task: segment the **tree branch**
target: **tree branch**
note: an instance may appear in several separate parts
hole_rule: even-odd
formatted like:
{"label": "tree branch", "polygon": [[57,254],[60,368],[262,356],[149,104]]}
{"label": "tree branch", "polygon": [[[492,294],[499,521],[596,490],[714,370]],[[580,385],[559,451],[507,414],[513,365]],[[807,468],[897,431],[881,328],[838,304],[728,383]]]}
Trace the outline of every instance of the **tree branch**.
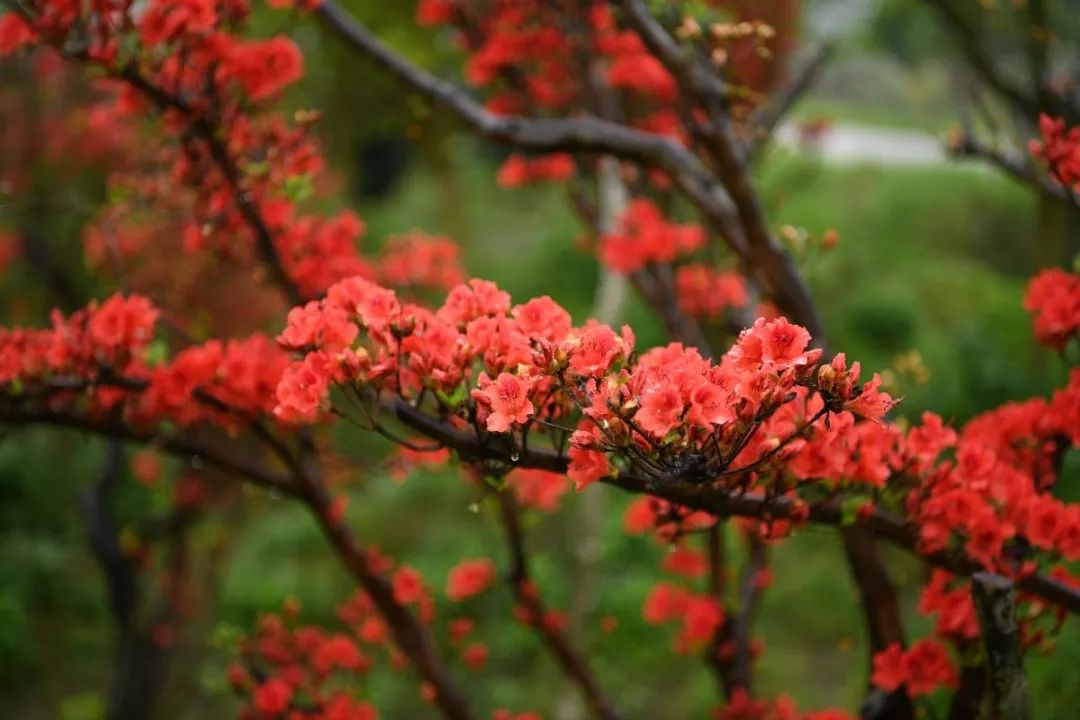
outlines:
{"label": "tree branch", "polygon": [[1013,582],[1002,576],[984,572],[972,574],[972,593],[977,612],[987,659],[991,708],[991,717],[995,720],[1027,720],[1030,716],[1028,697],[1028,684],[1023,665],[1019,626],[1015,616],[1015,594]]}
{"label": "tree branch", "polygon": [[[220,450],[182,436],[170,436],[156,431],[135,429],[115,420],[95,420],[46,409],[32,409],[0,405],[0,423],[21,426],[43,424],[80,429],[97,434],[160,447],[171,454],[191,460],[197,458],[256,485],[302,501],[312,512],[349,572],[367,592],[390,629],[397,644],[416,666],[422,678],[435,689],[435,703],[448,720],[469,720],[473,717],[462,695],[450,677],[436,651],[428,633],[409,609],[396,602],[390,583],[371,568],[365,550],[336,512],[319,474],[314,444],[304,433],[300,434],[300,459],[288,464],[289,474],[281,475],[236,455],[235,450]],[[72,384],[69,390],[83,387]]]}
{"label": "tree branch", "polygon": [[[868,665],[876,653],[883,651],[894,643],[905,644],[905,639],[902,619],[897,592],[889,576],[871,527],[856,524],[841,527],[840,532],[843,548],[862,607],[870,641]],[[908,694],[902,690],[880,696],[874,706],[873,717],[877,720],[900,720],[915,717],[915,709]]]}
{"label": "tree branch", "polygon": [[[983,700],[986,690],[986,669],[984,661],[980,660],[976,662],[965,662],[960,670],[959,684],[950,701],[948,720],[968,720],[972,718],[978,718],[982,709]],[[970,640],[964,640],[956,643],[958,652],[961,656],[969,655],[977,643]]]}
{"label": "tree branch", "polygon": [[[759,537],[748,537],[747,542],[748,552],[747,560],[740,577],[738,603],[728,611],[726,621],[718,631],[709,649],[709,658],[729,700],[739,689],[752,695],[753,685],[752,627],[759,608],[763,589],[759,575],[766,569],[768,560],[766,544]],[[730,655],[720,655],[720,649],[726,645],[730,645]]]}
{"label": "tree branch", "polygon": [[181,98],[171,94],[156,86],[141,74],[134,64],[128,64],[114,74],[148,97],[161,111],[172,110],[184,116],[194,134],[205,142],[211,156],[227,181],[237,207],[254,234],[258,253],[269,271],[272,279],[281,289],[292,305],[302,304],[306,299],[287,273],[275,243],[273,234],[247,191],[242,188],[241,173],[213,124]]}
{"label": "tree branch", "polygon": [[945,28],[956,42],[969,64],[984,84],[1010,105],[1016,113],[1033,118],[1038,112],[1038,103],[1036,98],[1007,78],[999,66],[983,47],[980,35],[967,21],[950,0],[922,0],[938,14]]}
{"label": "tree branch", "polygon": [[279,474],[246,458],[237,455],[234,450],[224,450],[202,444],[182,435],[167,435],[156,431],[140,430],[112,420],[98,420],[41,409],[25,409],[0,407],[0,424],[23,426],[35,424],[44,424],[80,430],[107,437],[158,447],[173,455],[190,461],[198,459],[225,471],[241,477],[255,485],[290,496],[295,496],[297,491],[289,476]]}
{"label": "tree branch", "polygon": [[811,56],[793,77],[782,87],[770,96],[767,103],[758,108],[751,114],[747,123],[749,134],[746,153],[751,161],[766,143],[782,120],[787,116],[791,109],[814,84],[833,55],[833,46],[825,44],[811,51]]}
{"label": "tree branch", "polygon": [[1019,154],[1010,154],[984,142],[969,131],[963,131],[949,142],[949,152],[958,157],[973,157],[988,161],[1020,182],[1033,186],[1046,197],[1080,207],[1080,198],[1069,188],[1037,170],[1027,157]]}
{"label": "tree branch", "polygon": [[[625,471],[601,481],[607,484],[635,494],[648,494],[691,509],[704,511],[721,518],[739,516],[760,519],[789,519],[800,516],[802,507],[808,509],[808,522],[844,527],[843,496],[808,503],[785,497],[767,497],[756,493],[733,491],[704,484],[691,483],[672,477],[656,479]],[[567,456],[551,449],[523,448],[501,435],[481,437],[453,427],[397,398],[387,408],[406,426],[457,451],[464,460],[486,460],[504,463],[508,467],[532,468],[565,473],[569,464]],[[880,508],[858,525],[868,528],[874,535],[916,555],[932,566],[965,576],[981,570],[981,566],[961,552],[919,553],[917,532],[907,522]],[[1080,590],[1046,575],[1034,574],[1018,579],[1017,587],[1074,613],[1080,614]]]}
{"label": "tree branch", "polygon": [[773,298],[790,319],[802,325],[820,342],[824,341],[823,327],[806,284],[790,256],[770,233],[760,202],[749,175],[740,144],[735,137],[723,105],[723,85],[711,70],[703,65],[697,55],[687,55],[654,17],[642,0],[617,0],[628,20],[648,48],[680,81],[681,86],[695,93],[709,112],[710,126],[706,133],[706,145],[718,167],[720,182],[730,195],[748,248],[744,261],[748,271],[762,290]]}
{"label": "tree branch", "polygon": [[[762,289],[774,298],[791,319],[804,325],[817,337],[821,337],[821,325],[806,288],[791,259],[767,232],[745,174],[729,178],[741,194],[741,207],[733,202],[729,187],[717,180],[693,153],[672,139],[589,116],[562,119],[509,117],[493,114],[457,87],[428,73],[398,55],[332,0],[325,0],[316,11],[324,24],[352,48],[431,101],[455,113],[478,133],[494,140],[525,149],[550,152],[563,151],[608,154],[661,168],[670,174],[676,184],[744,262]],[[748,245],[742,224],[748,219],[755,221],[754,244]]]}
{"label": "tree branch", "polygon": [[617,720],[621,717],[600,687],[584,655],[572,646],[564,632],[547,621],[547,610],[531,579],[517,503],[511,491],[505,490],[497,494],[500,508],[500,517],[506,533],[507,542],[510,552],[510,568],[507,577],[518,603],[525,608],[532,623],[566,675],[579,687],[594,715],[602,720]]}
{"label": "tree branch", "polygon": [[334,503],[320,478],[309,471],[302,479],[302,497],[349,572],[363,587],[386,622],[398,647],[413,662],[421,678],[435,690],[433,702],[447,720],[471,720],[474,716],[461,692],[447,670],[428,632],[411,611],[396,601],[391,583],[372,568],[365,549],[334,509]]}

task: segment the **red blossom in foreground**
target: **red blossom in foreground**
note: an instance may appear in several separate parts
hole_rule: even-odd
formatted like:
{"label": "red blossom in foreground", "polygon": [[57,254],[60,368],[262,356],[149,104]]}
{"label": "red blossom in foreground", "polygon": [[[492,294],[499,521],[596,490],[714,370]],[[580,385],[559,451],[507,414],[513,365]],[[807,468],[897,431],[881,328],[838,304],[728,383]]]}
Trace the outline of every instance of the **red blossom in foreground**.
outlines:
{"label": "red blossom in foreground", "polygon": [[487,429],[494,432],[507,432],[515,424],[519,425],[525,423],[534,412],[534,407],[528,396],[532,386],[531,380],[503,372],[495,380],[491,380],[485,375],[481,375],[478,382],[478,389],[473,391],[473,397],[479,401],[489,409],[486,421]]}
{"label": "red blossom in foreground", "polygon": [[[238,413],[267,414],[275,407],[271,397],[288,364],[287,357],[263,336],[223,341],[213,340],[184,349],[172,358],[151,357],[150,348],[158,312],[144,297],[115,295],[99,307],[95,303],[66,317],[54,312],[51,330],[0,329],[0,387],[14,383],[49,389],[55,381],[74,385],[72,389],[86,394],[90,410],[120,407],[130,421],[149,425],[166,419],[187,426],[206,421],[230,428],[244,424]],[[66,402],[76,404],[81,395],[68,393]]]}

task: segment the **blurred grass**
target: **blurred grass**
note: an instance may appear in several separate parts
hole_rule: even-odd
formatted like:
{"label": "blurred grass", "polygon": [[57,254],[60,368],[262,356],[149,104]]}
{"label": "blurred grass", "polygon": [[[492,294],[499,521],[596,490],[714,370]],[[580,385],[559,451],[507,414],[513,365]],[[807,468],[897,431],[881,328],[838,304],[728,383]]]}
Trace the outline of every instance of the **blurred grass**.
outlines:
{"label": "blurred grass", "polygon": [[790,120],[797,122],[828,120],[838,124],[856,125],[899,130],[920,131],[937,135],[943,135],[955,121],[949,114],[942,113],[938,107],[928,104],[908,103],[885,107],[858,101],[809,95],[802,99],[791,109]]}
{"label": "blurred grass", "polygon": [[899,353],[913,349],[920,352],[931,377],[925,385],[904,384],[900,413],[915,418],[926,409],[961,422],[1004,401],[1048,392],[1064,380],[1064,368],[1033,342],[1029,320],[1019,303],[1028,277],[1036,270],[1038,203],[1028,192],[995,174],[968,166],[882,168],[878,166],[827,167],[806,158],[783,156],[762,170],[761,185],[773,216],[818,235],[829,227],[838,230],[841,242],[833,252],[806,251],[802,264],[823,314],[831,346],[860,361],[867,372],[889,367]]}

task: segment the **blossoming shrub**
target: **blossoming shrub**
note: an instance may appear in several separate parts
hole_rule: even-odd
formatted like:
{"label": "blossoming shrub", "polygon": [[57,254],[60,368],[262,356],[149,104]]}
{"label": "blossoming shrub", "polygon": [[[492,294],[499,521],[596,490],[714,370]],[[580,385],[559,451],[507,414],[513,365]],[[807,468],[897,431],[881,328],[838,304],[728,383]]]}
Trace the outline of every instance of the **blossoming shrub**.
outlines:
{"label": "blossoming shrub", "polygon": [[[595,250],[608,271],[631,276],[662,314],[713,330],[752,308],[758,315],[714,354],[708,332],[641,349],[631,328],[575,319],[550,296],[513,299],[490,280],[466,279],[450,239],[413,233],[393,239],[378,257],[358,252],[364,222],[350,211],[320,215],[306,200],[321,189],[325,161],[311,132],[318,114],[303,110],[288,118],[271,110],[279,94],[303,76],[303,56],[288,38],[252,39],[242,34],[251,9],[240,0],[130,3],[33,0],[0,17],[0,54],[39,52],[91,67],[104,79],[99,106],[118,122],[157,120],[154,162],[135,162],[110,179],[130,192],[106,209],[86,237],[88,257],[100,260],[105,221],[125,239],[121,254],[153,254],[156,235],[173,224],[146,222],[134,208],[154,201],[179,217],[182,252],[251,267],[291,305],[275,339],[261,333],[195,342],[171,330],[169,314],[143,294],[119,293],[66,315],[55,311],[48,328],[0,328],[0,421],[17,426],[48,423],[124,438],[206,461],[307,507],[359,587],[339,605],[337,627],[304,625],[294,603],[259,619],[227,675],[249,718],[377,718],[378,699],[365,693],[364,680],[377,666],[417,672],[420,696],[449,718],[476,717],[449,668],[491,673],[487,641],[499,630],[482,626],[473,608],[504,578],[514,601],[508,617],[535,632],[599,718],[621,716],[593,674],[567,614],[551,606],[530,569],[521,508],[556,513],[565,494],[615,488],[635,494],[621,525],[666,547],[657,582],[640,598],[643,622],[670,629],[672,652],[702,654],[725,688],[716,718],[844,718],[847,711],[801,712],[788,697],[756,697],[749,675],[764,646],[748,629],[758,599],[773,581],[764,550],[813,522],[895,543],[929,567],[917,609],[934,623],[927,637],[879,643],[868,671],[871,686],[907,718],[913,703],[961,686],[963,671],[980,665],[981,632],[968,578],[981,570],[1008,578],[1018,590],[1018,643],[1024,650],[1047,649],[1068,613],[1080,611],[1080,583],[1071,570],[1080,556],[1080,507],[1055,496],[1064,455],[1080,441],[1080,370],[1050,397],[1005,404],[957,428],[931,412],[906,427],[888,419],[896,399],[842,352],[826,356],[805,328],[752,299],[764,271],[741,273],[708,261],[711,230],[670,210],[671,173],[626,163],[618,180],[634,193],[596,236]],[[486,110],[566,119],[581,111],[589,94],[571,60],[583,53],[595,60],[600,90],[626,98],[628,128],[683,150],[693,147],[716,108],[681,108],[684,83],[654,38],[630,23],[636,3],[583,2],[579,33],[562,32],[559,9],[541,2],[494,3],[482,18],[462,17],[463,6],[449,0],[423,0],[417,9],[420,23],[463,27],[467,81],[488,90]],[[332,425],[347,422],[395,442],[394,475],[453,461],[504,523],[510,559],[504,571],[489,557],[461,557],[446,578],[435,579],[361,541],[344,516],[344,498],[323,477]],[[1050,268],[1033,279],[1024,300],[1038,341],[1070,357],[1080,329],[1080,279],[1072,272]],[[495,179],[505,186],[596,176],[594,156],[561,152],[510,156]],[[1065,187],[1076,186],[1077,133],[1045,118],[1035,151]],[[728,589],[717,538],[729,521],[748,550],[744,578]],[[717,24],[707,42],[768,40],[760,23]],[[536,713],[477,701],[496,720],[536,720]],[[741,270],[752,271],[758,253],[733,242]],[[675,37],[702,40],[702,27],[684,17]],[[140,454],[136,474],[152,484],[155,459]],[[320,2],[267,4],[317,12]]]}

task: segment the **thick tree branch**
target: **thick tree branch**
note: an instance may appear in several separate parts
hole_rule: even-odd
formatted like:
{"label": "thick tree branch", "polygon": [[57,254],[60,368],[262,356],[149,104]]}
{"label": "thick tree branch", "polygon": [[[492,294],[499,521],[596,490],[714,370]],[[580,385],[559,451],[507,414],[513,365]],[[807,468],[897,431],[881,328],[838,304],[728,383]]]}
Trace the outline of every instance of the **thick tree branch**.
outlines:
{"label": "thick tree branch", "polygon": [[986,572],[979,572],[972,575],[972,593],[978,616],[988,666],[990,706],[992,720],[1027,720],[1030,716],[1028,697],[1028,682],[1024,671],[1019,626],[1016,617],[1014,583],[1007,578]]}
{"label": "thick tree branch", "polygon": [[[720,518],[738,516],[762,519],[788,519],[799,516],[801,506],[808,508],[808,522],[844,527],[843,496],[807,503],[784,497],[767,497],[757,493],[735,491],[669,478],[648,478],[628,471],[602,480],[606,484],[637,494],[649,494],[688,508],[708,512]],[[396,400],[388,407],[403,424],[457,452],[466,460],[484,460],[500,462],[509,467],[533,468],[565,473],[570,462],[565,455],[551,449],[523,448],[501,435],[492,435],[481,438],[471,432],[457,429],[401,400]],[[918,534],[911,525],[885,510],[878,509],[866,519],[858,521],[859,526],[868,528],[874,535],[916,555],[932,565],[966,577],[982,568],[961,552],[918,553]],[[1046,575],[1034,574],[1018,579],[1017,587],[1071,612],[1080,614],[1080,590]]]}
{"label": "thick tree branch", "polygon": [[[741,204],[732,202],[733,188],[715,178],[694,154],[672,139],[589,116],[566,119],[533,119],[495,115],[454,85],[436,77],[400,57],[332,0],[327,0],[316,10],[324,25],[355,50],[433,102],[455,113],[479,134],[524,149],[549,152],[558,151],[601,153],[654,166],[669,173],[680,190],[692,201],[743,262],[762,290],[774,298],[791,319],[807,327],[818,338],[822,328],[804,283],[791,259],[768,233],[745,172],[726,179],[740,192]],[[748,244],[744,224],[753,230],[753,244]]]}
{"label": "thick tree branch", "polygon": [[[902,618],[897,591],[889,576],[872,528],[861,524],[840,527],[842,544],[864,615],[870,642],[868,661],[872,660],[874,654],[882,651],[894,643],[905,644]],[[915,717],[915,709],[908,694],[902,690],[879,697],[874,705],[873,720],[904,720]]]}
{"label": "thick tree branch", "polygon": [[184,436],[172,436],[151,430],[140,430],[114,420],[96,420],[44,409],[0,406],[0,423],[23,427],[34,424],[43,424],[78,429],[100,435],[158,447],[171,454],[191,461],[200,460],[253,484],[299,500],[311,510],[349,572],[367,592],[392,633],[396,643],[415,665],[422,678],[435,689],[435,704],[448,720],[470,720],[473,716],[461,693],[449,675],[426,630],[410,610],[396,602],[390,583],[371,568],[366,552],[350,529],[342,521],[319,475],[314,444],[301,433],[301,459],[284,476],[236,454],[234,450],[219,449]]}
{"label": "thick tree branch", "polygon": [[42,409],[22,409],[14,407],[0,407],[0,424],[20,427],[37,424],[69,428],[140,444],[149,444],[177,457],[192,461],[203,461],[224,471],[241,477],[255,485],[290,496],[295,496],[296,489],[289,476],[277,473],[250,459],[237,455],[233,449],[227,450],[202,443],[183,435],[170,435],[154,430],[143,430],[112,420],[99,420]]}
{"label": "thick tree branch", "polygon": [[744,261],[748,272],[763,291],[773,298],[790,319],[806,327],[819,343],[824,341],[823,328],[809,291],[793,260],[770,232],[758,197],[748,172],[741,145],[735,136],[724,107],[722,81],[703,64],[698,56],[686,54],[651,13],[642,0],[619,0],[619,4],[631,25],[645,44],[680,82],[681,86],[694,92],[708,111],[710,124],[705,133],[706,145],[717,166],[720,182],[729,194],[734,205],[748,248]]}
{"label": "thick tree branch", "polygon": [[[959,678],[959,684],[950,701],[948,720],[968,720],[979,717],[982,709],[983,701],[986,691],[986,665],[981,659],[976,662],[965,662],[961,668]],[[961,656],[970,655],[972,650],[979,644],[969,640],[965,640],[957,643],[957,650]]]}
{"label": "thick tree branch", "polygon": [[733,607],[729,607],[725,623],[717,632],[708,650],[710,662],[714,668],[726,695],[730,699],[740,690],[753,695],[753,669],[752,626],[760,606],[763,587],[759,575],[766,570],[768,560],[766,544],[760,538],[750,537],[747,541],[747,560],[740,577],[738,588],[738,601]]}
{"label": "thick tree branch", "polygon": [[1019,154],[1008,153],[992,145],[985,143],[969,131],[963,131],[950,141],[949,150],[954,156],[979,158],[989,162],[1017,180],[1034,187],[1044,195],[1055,200],[1080,206],[1080,199],[1072,190],[1043,173],[1039,172],[1029,158]]}

